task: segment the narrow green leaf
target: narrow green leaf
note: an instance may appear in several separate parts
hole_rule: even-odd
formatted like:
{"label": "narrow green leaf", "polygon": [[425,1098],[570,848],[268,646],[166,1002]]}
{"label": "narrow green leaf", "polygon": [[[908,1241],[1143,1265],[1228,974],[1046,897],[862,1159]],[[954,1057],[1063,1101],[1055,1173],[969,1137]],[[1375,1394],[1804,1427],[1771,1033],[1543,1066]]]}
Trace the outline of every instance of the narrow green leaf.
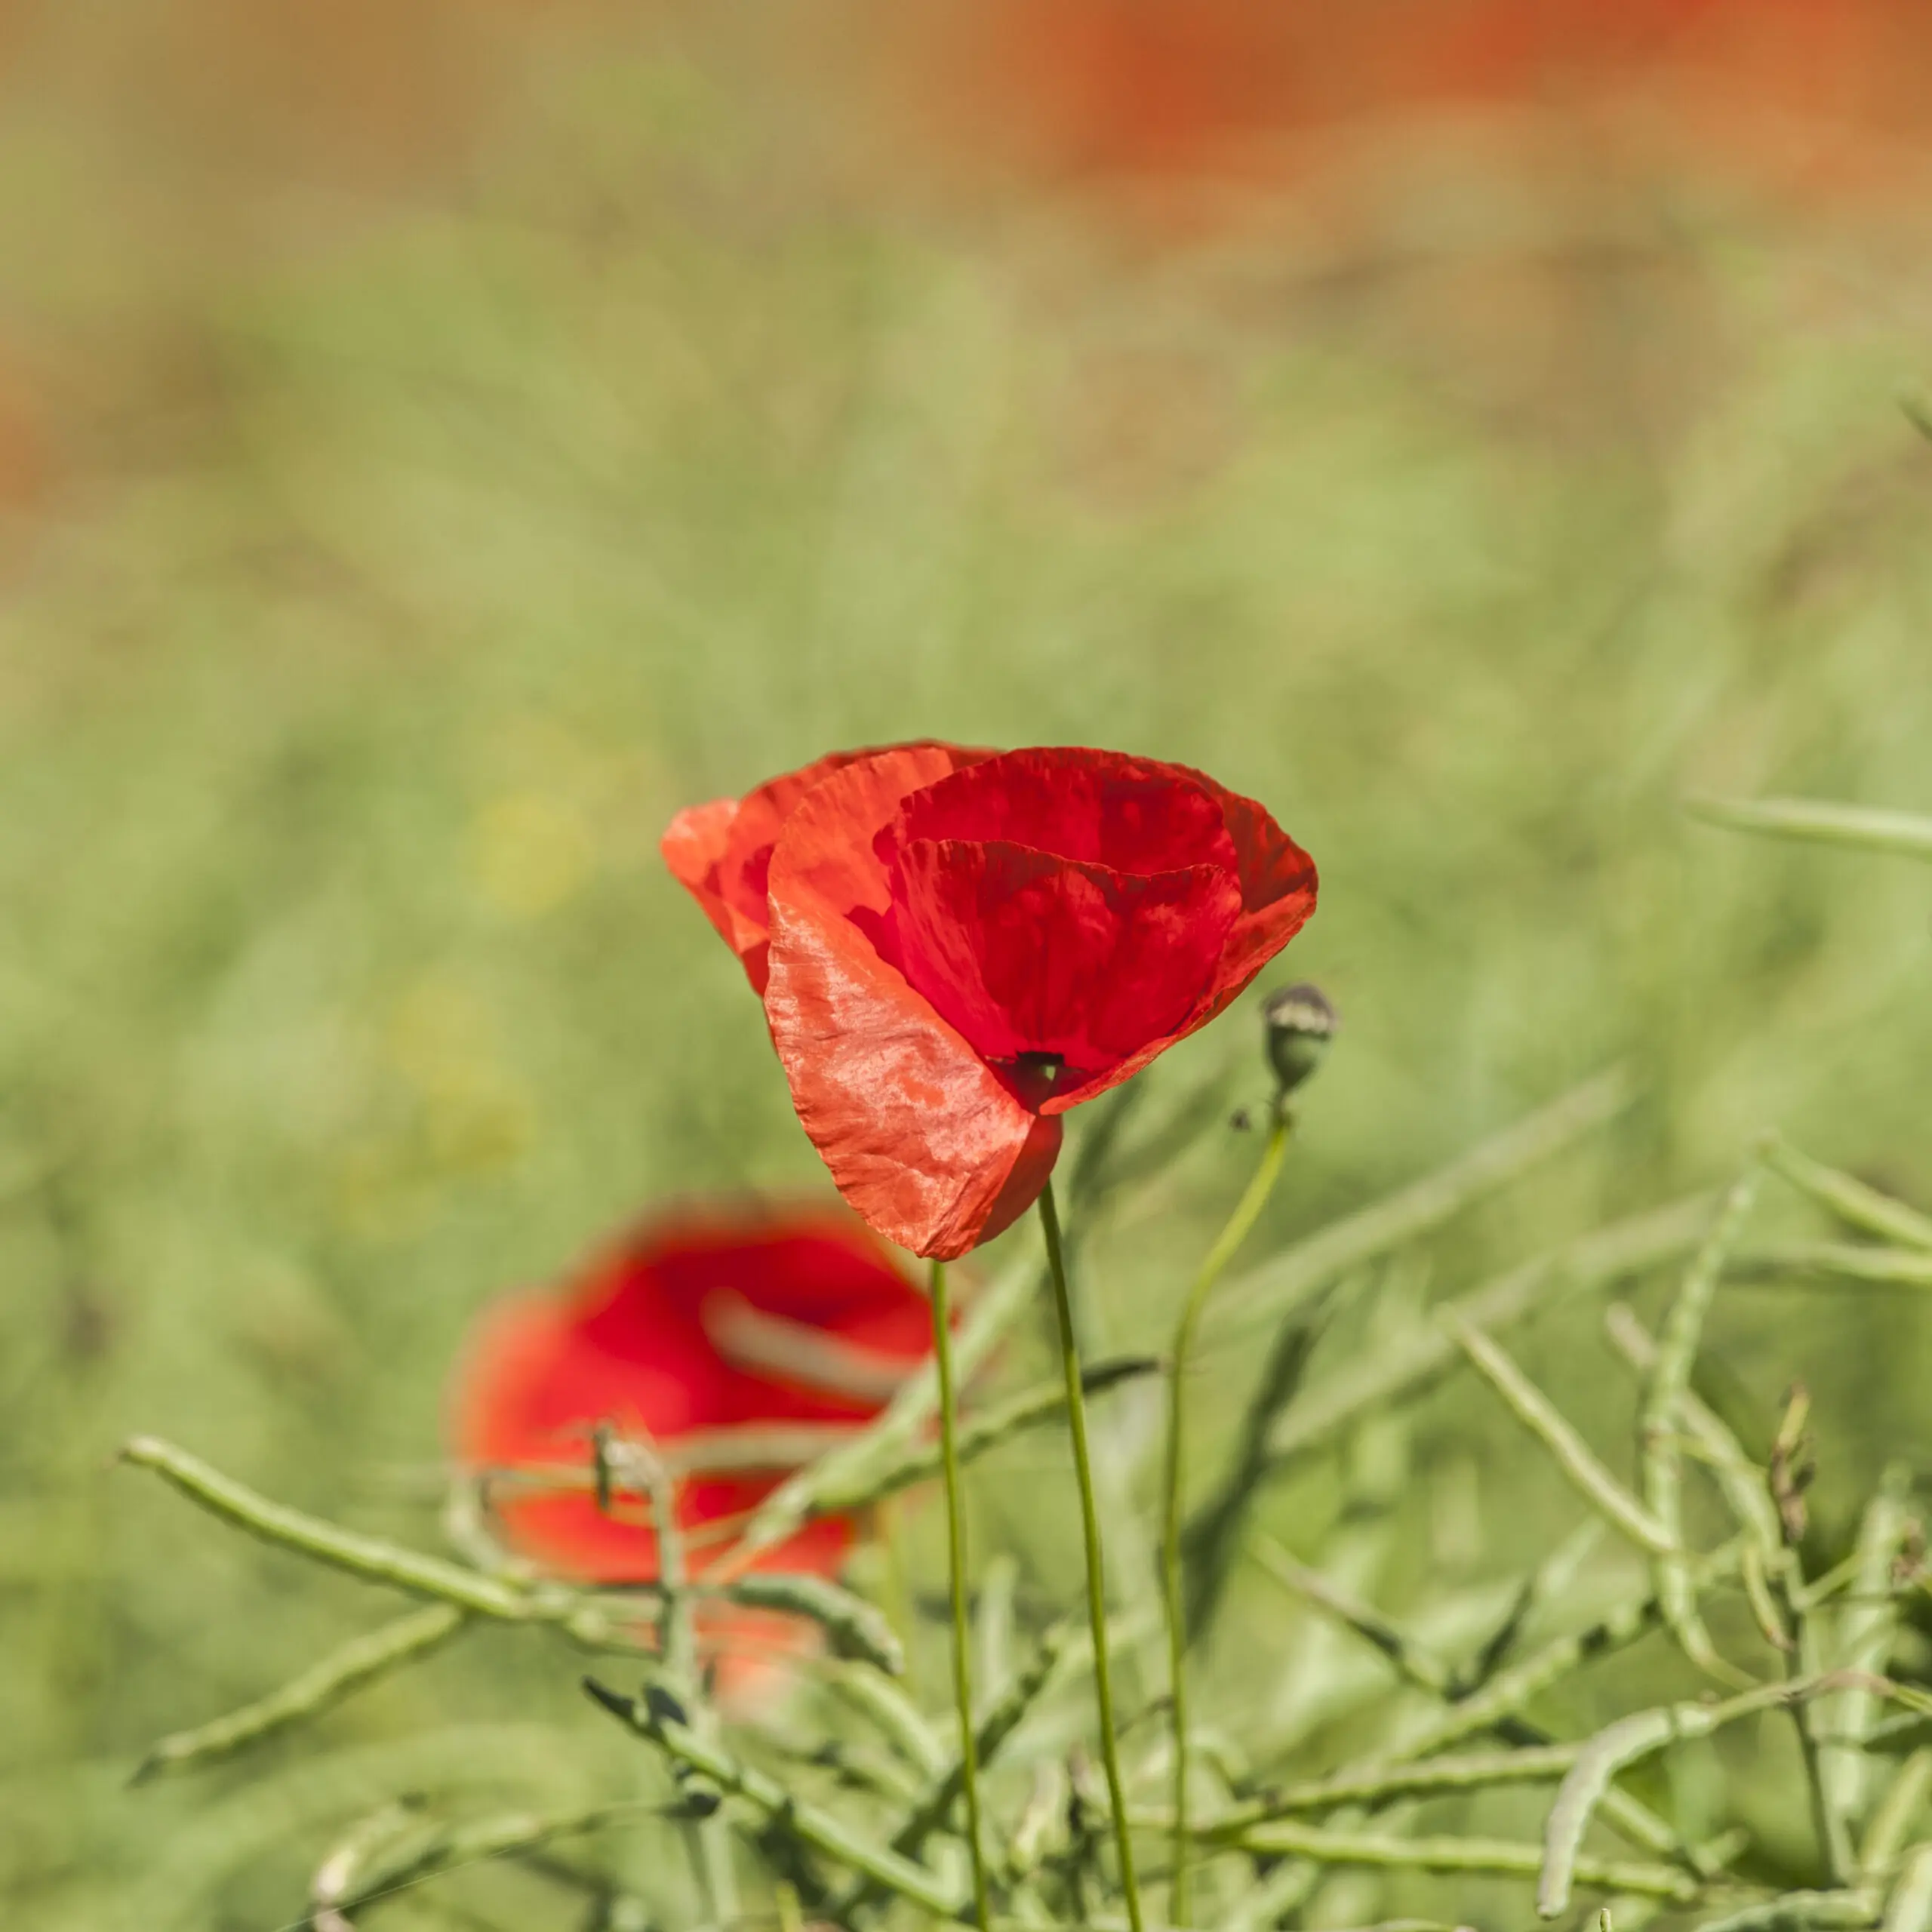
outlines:
{"label": "narrow green leaf", "polygon": [[1894,811],[1859,807],[1830,801],[1793,798],[1751,800],[1699,799],[1686,801],[1692,815],[1729,828],[1786,838],[1924,859],[1932,858],[1932,818]]}

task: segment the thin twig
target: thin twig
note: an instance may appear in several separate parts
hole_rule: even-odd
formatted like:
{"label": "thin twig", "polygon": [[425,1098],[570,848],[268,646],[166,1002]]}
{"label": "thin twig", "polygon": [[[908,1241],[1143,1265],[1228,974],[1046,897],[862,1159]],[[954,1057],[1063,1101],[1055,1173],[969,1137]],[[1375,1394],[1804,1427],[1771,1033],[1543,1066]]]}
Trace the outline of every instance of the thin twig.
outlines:
{"label": "thin twig", "polygon": [[803,1801],[773,1779],[711,1746],[663,1707],[661,1700],[632,1700],[587,1678],[584,1687],[594,1700],[672,1759],[729,1795],[740,1798],[768,1820],[783,1835],[878,1881],[884,1888],[934,1913],[952,1918],[966,1908],[931,1872],[859,1837],[836,1817]]}
{"label": "thin twig", "polygon": [[1582,1437],[1502,1348],[1475,1326],[1447,1312],[1439,1319],[1444,1328],[1517,1417],[1544,1444],[1577,1491],[1612,1524],[1653,1555],[1671,1555],[1678,1546],[1670,1528],[1642,1506],[1599,1460]]}
{"label": "thin twig", "polygon": [[263,1497],[186,1451],[158,1438],[138,1436],[123,1446],[122,1460],[155,1472],[199,1505],[257,1537],[362,1578],[446,1603],[472,1614],[507,1621],[527,1621],[555,1614],[533,1593],[453,1564],[334,1525]]}
{"label": "thin twig", "polygon": [[967,1600],[967,1549],[957,1447],[957,1411],[945,1264],[935,1260],[931,1265],[930,1293],[947,1525],[952,1675],[958,1731],[958,1788],[964,1791],[975,1912],[980,1932],[990,1932],[991,1906],[987,1876],[973,1706],[970,1627]]}
{"label": "thin twig", "polygon": [[1255,1557],[1278,1582],[1351,1629],[1387,1657],[1404,1679],[1438,1698],[1447,1700],[1453,1694],[1452,1676],[1447,1666],[1375,1610],[1357,1599],[1329,1579],[1299,1563],[1275,1540],[1257,1533],[1250,1537],[1248,1546]]}
{"label": "thin twig", "polygon": [[276,1690],[218,1719],[165,1737],[152,1746],[134,1775],[134,1783],[217,1759],[316,1715],[392,1670],[426,1656],[455,1636],[469,1620],[466,1613],[453,1605],[438,1603],[405,1615],[380,1629],[348,1642]]}
{"label": "thin twig", "polygon": [[[1542,1848],[1534,1844],[1471,1838],[1399,1838],[1364,1832],[1343,1832],[1278,1820],[1254,1826],[1229,1838],[1210,1824],[1206,1835],[1255,1854],[1309,1860],[1316,1863],[1467,1874],[1481,1873],[1534,1878],[1542,1867]],[[1690,1903],[1700,1895],[1700,1881],[1684,1872],[1660,1864],[1584,1859],[1578,1860],[1575,1874],[1580,1881],[1603,1889]]]}
{"label": "thin twig", "polygon": [[1647,1511],[1665,1531],[1666,1543],[1654,1551],[1653,1571],[1664,1623],[1693,1662],[1716,1675],[1734,1678],[1737,1674],[1718,1657],[1697,1611],[1690,1569],[1684,1546],[1681,1433],[1687,1426],[1686,1398],[1705,1321],[1730,1254],[1740,1237],[1762,1181],[1762,1160],[1754,1152],[1732,1186],[1668,1309],[1644,1392],[1638,1427],[1641,1494]]}

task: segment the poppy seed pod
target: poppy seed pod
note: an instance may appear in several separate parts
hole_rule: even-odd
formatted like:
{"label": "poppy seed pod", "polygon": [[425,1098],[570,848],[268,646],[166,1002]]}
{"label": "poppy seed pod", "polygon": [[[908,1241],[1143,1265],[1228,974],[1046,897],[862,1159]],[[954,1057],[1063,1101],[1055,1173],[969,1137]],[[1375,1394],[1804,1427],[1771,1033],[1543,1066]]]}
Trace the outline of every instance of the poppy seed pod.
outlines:
{"label": "poppy seed pod", "polygon": [[1284,1100],[1319,1069],[1339,1024],[1335,1008],[1320,989],[1311,983],[1299,983],[1270,993],[1262,1005],[1266,1053],[1278,1082],[1278,1099]]}

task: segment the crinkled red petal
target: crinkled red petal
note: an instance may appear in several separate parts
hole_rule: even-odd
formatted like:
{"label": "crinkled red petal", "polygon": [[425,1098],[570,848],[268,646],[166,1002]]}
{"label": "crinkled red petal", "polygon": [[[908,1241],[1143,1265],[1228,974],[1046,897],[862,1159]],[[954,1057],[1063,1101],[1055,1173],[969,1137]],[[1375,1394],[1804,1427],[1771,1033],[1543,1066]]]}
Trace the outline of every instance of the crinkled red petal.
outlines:
{"label": "crinkled red petal", "polygon": [[1243,906],[1232,925],[1211,986],[1193,1013],[1174,1030],[1150,1041],[1103,1076],[1056,1091],[1041,1111],[1056,1116],[1132,1077],[1171,1046],[1215,1019],[1251,982],[1260,969],[1291,940],[1315,909],[1319,882],[1315,863],[1259,804],[1224,788],[1202,773],[1175,767],[1217,799],[1235,851]]}
{"label": "crinkled red petal", "polygon": [[763,992],[766,980],[768,931],[767,875],[774,845],[792,809],[823,777],[886,747],[831,753],[796,771],[771,779],[737,800],[723,799],[688,808],[675,817],[660,841],[660,851],[672,874],[691,892],[715,928],[740,959],[755,992]]}
{"label": "crinkled red petal", "polygon": [[889,878],[873,844],[908,795],[980,757],[946,746],[883,752],[829,776],[796,807],[780,838],[771,869],[771,945],[766,1014],[800,1118],[846,1199],[878,1232],[921,1256],[952,1259],[997,1233],[1028,1207],[1044,1184],[1060,1147],[1060,1128],[1023,1106],[974,1048],[881,955],[872,935],[891,912]]}

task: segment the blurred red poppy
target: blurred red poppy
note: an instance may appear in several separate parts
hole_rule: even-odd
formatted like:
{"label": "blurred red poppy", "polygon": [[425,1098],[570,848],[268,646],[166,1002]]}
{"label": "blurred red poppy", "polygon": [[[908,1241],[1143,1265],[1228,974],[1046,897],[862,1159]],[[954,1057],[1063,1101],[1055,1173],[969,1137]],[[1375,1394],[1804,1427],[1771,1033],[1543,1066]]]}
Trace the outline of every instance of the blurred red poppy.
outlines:
{"label": "blurred red poppy", "polygon": [[[931,1349],[928,1307],[873,1236],[842,1211],[748,1210],[685,1214],[650,1223],[589,1267],[561,1292],[515,1296],[486,1313],[471,1339],[453,1387],[451,1423],[457,1455],[471,1467],[537,1472],[494,1483],[491,1494],[506,1538],[518,1552],[562,1576],[602,1583],[647,1583],[658,1574],[657,1539],[642,1508],[607,1512],[589,1491],[594,1431],[602,1424],[648,1442],[678,1478],[678,1520],[687,1531],[723,1524],[754,1506],[834,1430],[868,1421]],[[827,1517],[759,1555],[758,1567],[830,1574],[852,1540],[849,1521]],[[694,1574],[716,1561],[720,1545],[697,1535],[688,1554]],[[546,1469],[581,1485],[573,1491],[541,1486]]]}
{"label": "blurred red poppy", "polygon": [[820,763],[783,820],[768,860],[767,1017],[801,1121],[847,1198],[880,1233],[920,1254],[949,1259],[998,1232],[1030,1205],[1045,1183],[1061,1143],[1060,1114],[1125,1079],[1220,1012],[1306,921],[1316,900],[1314,864],[1260,807],[1187,768],[1099,750],[1044,748],[998,755],[927,743]]}

